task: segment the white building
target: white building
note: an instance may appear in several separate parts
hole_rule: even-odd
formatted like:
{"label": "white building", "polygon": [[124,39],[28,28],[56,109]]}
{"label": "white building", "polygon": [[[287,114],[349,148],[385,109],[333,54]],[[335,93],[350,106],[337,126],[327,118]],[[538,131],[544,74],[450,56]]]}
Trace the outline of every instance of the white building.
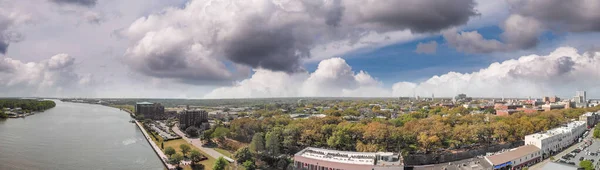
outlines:
{"label": "white building", "polygon": [[528,167],[532,165],[541,161],[542,154],[540,150],[537,146],[531,145],[525,145],[520,147],[509,150],[509,151],[490,156],[485,157],[486,161],[491,164],[494,170],[501,169],[521,169],[525,167]]}
{"label": "white building", "polygon": [[294,169],[297,170],[381,170],[404,169],[402,160],[400,154],[389,152],[359,152],[341,151],[318,148],[307,147],[294,155]]}
{"label": "white building", "polygon": [[525,144],[537,146],[542,151],[544,158],[548,157],[548,156],[553,154],[566,148],[578,140],[579,137],[583,134],[586,129],[586,122],[582,121],[573,121],[566,125],[543,132],[533,134],[525,136]]}

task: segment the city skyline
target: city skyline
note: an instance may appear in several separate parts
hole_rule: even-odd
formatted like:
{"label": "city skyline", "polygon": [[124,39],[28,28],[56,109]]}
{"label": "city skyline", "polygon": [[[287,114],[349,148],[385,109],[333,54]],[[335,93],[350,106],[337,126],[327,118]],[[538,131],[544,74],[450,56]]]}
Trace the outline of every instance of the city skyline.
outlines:
{"label": "city skyline", "polygon": [[[0,97],[183,98],[259,98],[286,97],[405,97],[422,96],[451,97],[463,93],[474,97],[538,98],[550,96],[572,99],[576,91],[586,91],[588,99],[600,98],[600,54],[596,45],[600,37],[598,24],[590,24],[600,20],[600,4],[592,0],[577,2],[519,0],[495,1],[490,0],[400,1],[281,1],[259,0],[255,1],[151,0],[118,1],[114,0],[48,0],[44,1],[24,0],[18,1],[0,0]],[[551,13],[559,9],[565,15],[555,16]],[[560,8],[566,5],[578,8]]]}

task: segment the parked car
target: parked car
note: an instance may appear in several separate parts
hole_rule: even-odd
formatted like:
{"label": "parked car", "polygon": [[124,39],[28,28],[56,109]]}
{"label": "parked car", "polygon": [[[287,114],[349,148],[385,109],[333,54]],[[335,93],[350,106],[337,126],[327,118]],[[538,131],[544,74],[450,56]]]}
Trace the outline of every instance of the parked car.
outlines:
{"label": "parked car", "polygon": [[584,159],[584,157],[581,157],[580,156],[579,161],[583,161]]}
{"label": "parked car", "polygon": [[568,164],[575,165],[575,163],[573,162],[568,162]]}

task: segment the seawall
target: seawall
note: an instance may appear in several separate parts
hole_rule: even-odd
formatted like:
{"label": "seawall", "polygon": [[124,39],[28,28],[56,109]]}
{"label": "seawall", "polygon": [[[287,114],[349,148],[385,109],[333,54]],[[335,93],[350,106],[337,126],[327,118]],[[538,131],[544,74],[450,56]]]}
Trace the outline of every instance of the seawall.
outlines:
{"label": "seawall", "polygon": [[176,169],[176,167],[168,163],[168,159],[164,153],[162,151],[154,142],[147,133],[142,126],[136,119],[135,122],[139,130],[144,134],[145,138],[147,141],[152,147],[154,151],[157,155],[163,164],[167,169]]}

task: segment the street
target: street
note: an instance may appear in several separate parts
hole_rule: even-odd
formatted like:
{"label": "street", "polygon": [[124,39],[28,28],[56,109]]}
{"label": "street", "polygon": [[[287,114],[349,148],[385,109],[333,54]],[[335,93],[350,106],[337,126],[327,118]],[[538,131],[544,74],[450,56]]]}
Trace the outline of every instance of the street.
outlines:
{"label": "street", "polygon": [[[587,154],[586,150],[582,150],[581,152],[577,154],[574,158],[570,158],[569,160],[563,160],[567,163],[571,162],[575,163],[576,166],[578,166],[580,161],[579,162],[580,157],[584,157],[584,161],[585,160],[593,159],[594,160],[593,164],[594,164],[595,169],[600,169],[599,165],[598,165],[600,157],[599,155],[593,156],[587,155]],[[557,161],[562,160],[562,156],[572,152],[574,150],[581,147],[584,143],[583,141],[590,139],[592,139],[592,135],[588,134],[582,142],[578,143],[575,144],[561,152],[553,156]],[[591,146],[587,147],[588,151],[595,152],[599,151],[600,147],[600,140],[596,139],[593,139],[593,142]],[[551,159],[547,159],[529,168],[531,170],[541,170],[544,165],[548,163]],[[589,133],[593,132],[594,131],[590,131]]]}
{"label": "street", "polygon": [[176,124],[172,129],[175,133],[179,135],[186,141],[190,143],[204,152],[208,154],[208,156],[209,156],[216,159],[220,157],[222,157],[229,161],[230,162],[234,162],[234,160],[218,152],[211,148],[203,147],[202,145],[202,141],[198,138],[191,139],[191,138],[186,137],[186,135],[181,131],[180,130]]}

